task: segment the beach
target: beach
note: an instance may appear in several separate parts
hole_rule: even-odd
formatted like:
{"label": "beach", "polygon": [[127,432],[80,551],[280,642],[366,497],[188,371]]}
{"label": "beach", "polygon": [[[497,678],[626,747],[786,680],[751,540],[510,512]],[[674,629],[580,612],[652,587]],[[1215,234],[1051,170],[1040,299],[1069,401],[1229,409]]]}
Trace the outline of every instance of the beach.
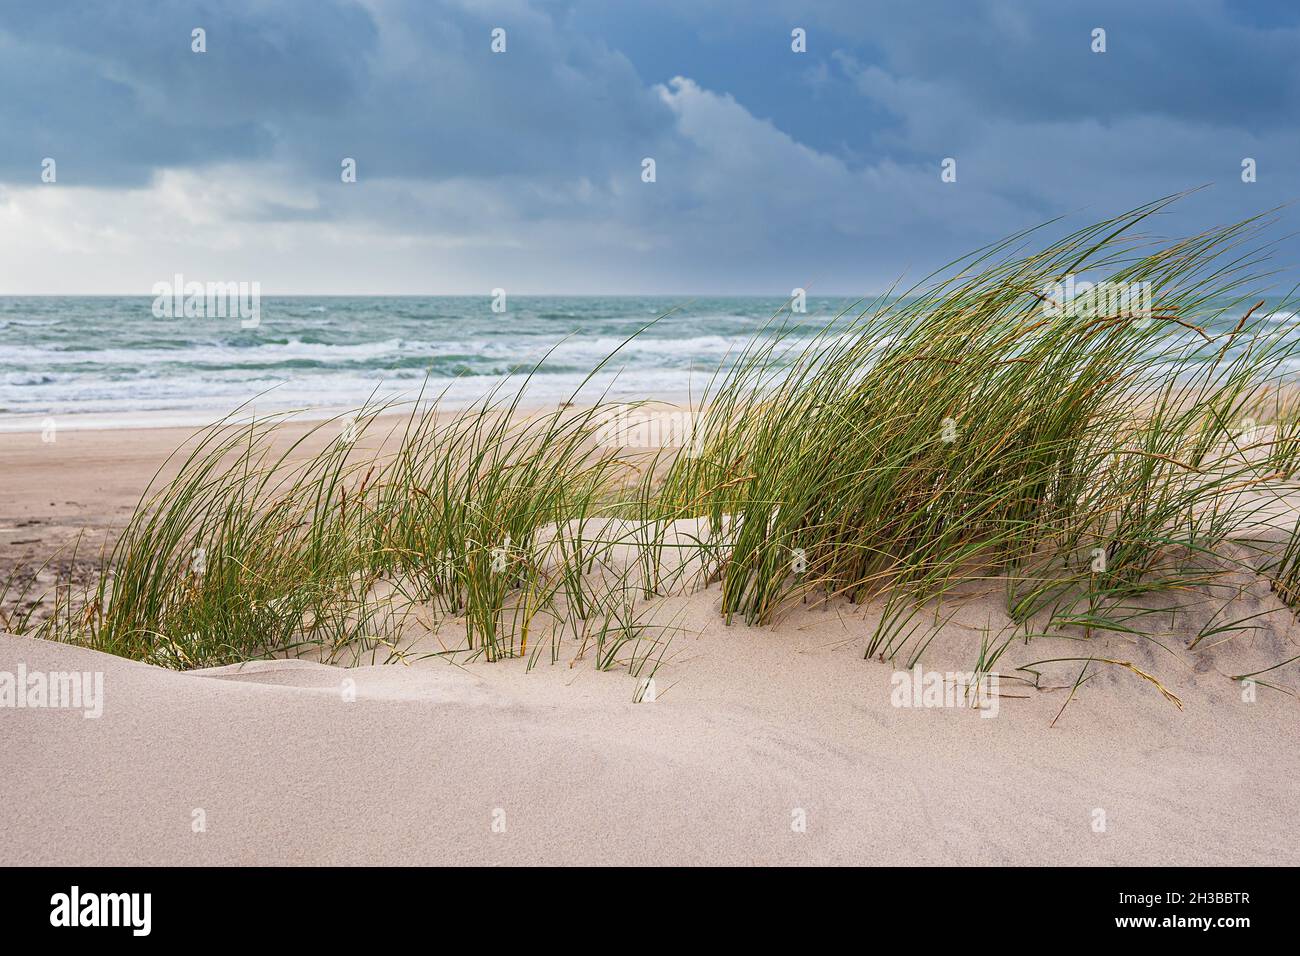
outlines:
{"label": "beach", "polygon": [[[1300,285],[1294,115],[1300,6],[1275,2],[744,4],[535,2],[175,0],[164,4],[0,4],[0,365],[0,865],[20,876],[0,915],[7,935],[233,940],[382,944],[407,921],[357,910],[350,882],[401,866],[399,899],[446,896],[437,868],[454,867],[461,897],[497,867],[871,867],[868,920],[938,912],[923,928],[949,938],[1000,929],[1045,938],[1290,929],[1300,761]],[[278,908],[287,887],[332,906],[322,919]]]}
{"label": "beach", "polygon": [[[4,512],[0,519],[0,556],[5,572],[17,564],[40,566],[46,559],[68,557],[79,536],[85,536],[84,557],[95,557],[108,532],[121,528],[156,474],[167,475],[166,460],[198,430],[192,426],[160,427],[78,427],[78,422],[65,420],[66,426],[45,437],[37,430],[0,433],[0,456],[5,472]],[[280,432],[287,444],[302,436],[314,423],[287,423]]]}
{"label": "beach", "polygon": [[[0,780],[1,862],[29,864],[531,864],[1292,865],[1300,647],[1300,405],[1294,303],[1242,292],[1213,268],[1237,249],[1242,225],[1130,255],[1122,237],[1169,198],[1065,236],[1029,256],[1010,247],[926,291],[840,316],[756,328],[756,302],[703,329],[688,313],[669,326],[594,359],[576,335],[559,341],[557,368],[532,374],[485,366],[455,378],[422,347],[371,321],[370,346],[346,341],[364,316],[416,313],[441,335],[457,302],[358,300],[340,307],[291,300],[280,315],[305,325],[285,341],[178,341],[161,391],[132,391],[162,355],[139,324],[104,331],[131,339],[94,360],[66,347],[54,374],[20,371],[0,440],[0,727],[8,772]],[[408,350],[430,389],[419,401],[389,402],[377,367]],[[1128,255],[1115,283],[1059,282],[1060,263],[1113,262]],[[313,402],[289,417],[255,388],[265,372]],[[592,300],[611,333],[638,322],[646,302]],[[572,316],[534,307],[532,339]],[[508,332],[495,330],[479,354],[510,349]],[[468,380],[482,397],[466,404],[448,383]],[[218,406],[225,387],[250,404]],[[43,314],[20,302],[18,321]]]}
{"label": "beach", "polygon": [[[5,708],[0,714],[7,770],[0,778],[0,862],[8,864],[378,864],[705,863],[832,864],[1293,865],[1300,861],[1291,832],[1294,784],[1300,771],[1296,697],[1263,686],[1249,703],[1232,678],[1294,655],[1294,614],[1259,582],[1242,613],[1264,610],[1260,628],[1210,652],[1182,653],[1192,635],[1175,628],[1162,638],[1172,653],[1125,635],[1094,635],[1088,654],[1131,662],[1159,678],[1181,707],[1128,669],[1111,666],[1071,694],[1077,664],[1046,665],[1042,690],[1004,677],[993,719],[978,707],[898,706],[896,675],[905,665],[863,658],[877,609],[843,604],[797,607],[770,626],[724,623],[717,584],[663,600],[660,612],[678,625],[649,702],[629,672],[597,670],[589,661],[465,660],[418,656],[432,641],[427,635],[408,647],[408,662],[342,667],[306,660],[265,661],[178,671],[35,638],[0,637],[0,671],[103,673],[102,715],[90,719],[77,709]],[[6,483],[0,548],[7,560],[45,556],[84,528],[120,527],[149,479],[186,430],[64,431],[49,445],[35,435],[3,436]],[[970,671],[984,621],[1000,613],[994,595],[974,595],[928,647],[926,672]],[[1078,641],[1054,637],[1011,648],[997,669],[1011,676],[1020,662],[1079,656]]]}

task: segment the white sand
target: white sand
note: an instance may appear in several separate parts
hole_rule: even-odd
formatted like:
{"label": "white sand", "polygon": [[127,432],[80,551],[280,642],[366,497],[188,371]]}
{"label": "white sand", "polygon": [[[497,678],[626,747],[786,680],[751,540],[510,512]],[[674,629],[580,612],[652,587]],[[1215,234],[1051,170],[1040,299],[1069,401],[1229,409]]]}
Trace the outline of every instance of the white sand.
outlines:
{"label": "white sand", "polygon": [[[589,662],[541,664],[529,674],[520,660],[453,666],[442,659],[347,669],[295,660],[180,673],[64,645],[0,635],[0,672],[88,670],[104,674],[104,715],[88,720],[77,710],[0,708],[0,864],[865,863],[936,864],[1300,864],[1295,828],[1300,777],[1300,702],[1284,691],[1261,687],[1251,703],[1232,679],[1298,655],[1296,619],[1257,578],[1243,575],[1233,618],[1268,609],[1259,629],[1204,652],[1187,652],[1188,632],[1155,633],[1166,648],[1116,635],[1087,642],[1057,638],[1012,646],[996,669],[1008,676],[1027,661],[1094,654],[1128,660],[1159,677],[1185,703],[1181,711],[1129,670],[1102,664],[1052,728],[1080,664],[1046,665],[1045,692],[1004,679],[996,718],[963,708],[899,708],[891,705],[891,665],[861,657],[874,618],[861,608],[798,609],[773,628],[725,627],[719,615],[717,589],[665,600],[661,611],[682,626],[656,679],[657,701],[632,703],[639,684],[624,671],[598,673]],[[33,437],[5,436],[6,490],[0,557],[15,562],[69,540],[74,528],[119,523],[177,435],[161,432],[73,432],[46,446]],[[967,600],[923,658],[927,669],[967,671],[973,666],[985,623],[1002,623],[998,596]],[[1263,676],[1293,692],[1299,664]],[[345,678],[357,684],[354,702],[341,691]],[[206,830],[194,832],[195,810],[203,811]],[[807,832],[791,828],[802,809]]]}
{"label": "white sand", "polygon": [[[965,709],[904,709],[890,706],[890,665],[860,659],[862,623],[821,611],[803,612],[775,631],[720,625],[715,590],[678,601],[695,635],[678,638],[654,703],[631,703],[637,682],[626,674],[543,664],[528,674],[520,661],[455,667],[442,661],[345,669],[293,660],[180,674],[78,648],[0,636],[0,670],[103,670],[105,709],[98,721],[71,710],[0,709],[0,864],[824,863],[1297,864],[1300,853],[1293,835],[1300,760],[1295,699],[1263,687],[1252,704],[1213,666],[1168,681],[1186,704],[1181,712],[1133,674],[1110,667],[1086,686],[1051,730],[1064,690],[1002,700],[996,719]],[[1273,634],[1253,642],[1260,660],[1278,650]],[[346,676],[356,680],[356,700],[348,703],[339,687]],[[204,810],[207,832],[193,832],[193,810]],[[806,833],[791,828],[796,808],[806,812]],[[1030,661],[1062,651],[1035,643]],[[505,832],[492,831],[496,809],[504,812]],[[1093,830],[1096,809],[1105,811],[1105,832]],[[1026,694],[1003,681],[1003,694]]]}

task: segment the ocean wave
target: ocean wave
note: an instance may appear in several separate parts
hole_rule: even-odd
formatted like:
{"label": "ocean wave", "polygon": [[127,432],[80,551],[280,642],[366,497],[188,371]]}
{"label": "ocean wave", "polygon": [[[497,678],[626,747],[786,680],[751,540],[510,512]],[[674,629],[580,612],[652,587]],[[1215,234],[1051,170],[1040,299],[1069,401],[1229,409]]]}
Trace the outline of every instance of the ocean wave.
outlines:
{"label": "ocean wave", "polygon": [[[263,299],[262,326],[252,330],[224,320],[157,320],[144,297],[0,299],[0,411],[10,414],[193,410],[218,414],[254,397],[268,409],[355,406],[379,386],[381,394],[400,395],[416,391],[427,381],[430,392],[446,392],[449,404],[467,404],[503,381],[508,392],[532,374],[529,393],[537,403],[568,398],[593,368],[609,360],[585,392],[592,400],[605,390],[617,398],[698,394],[719,367],[735,360],[783,303],[776,300],[585,297],[511,298],[508,313],[492,314],[488,297],[398,298]],[[809,299],[809,312],[790,333],[792,347],[818,333],[848,302]],[[1294,322],[1293,312],[1276,312],[1272,321]]]}
{"label": "ocean wave", "polygon": [[614,398],[698,394],[708,382],[709,374],[680,369],[666,376],[662,370],[616,368],[589,380],[587,371],[537,377],[523,374],[435,379],[425,383],[423,376],[415,379],[374,378],[363,376],[321,375],[308,379],[283,381],[259,380],[185,382],[174,379],[156,381],[150,386],[141,388],[141,383],[65,382],[39,389],[0,387],[0,413],[16,415],[191,411],[209,413],[214,418],[250,401],[261,411],[356,406],[373,394],[377,401],[412,400],[423,391],[426,398],[440,395],[448,408],[465,407],[495,391],[506,396],[527,385],[525,395],[530,405],[568,400],[595,401],[603,395]]}
{"label": "ocean wave", "polygon": [[509,359],[516,364],[536,362],[548,354],[561,364],[598,362],[618,350],[620,355],[653,358],[721,356],[736,349],[745,339],[713,335],[682,338],[646,337],[626,342],[622,336],[575,336],[558,344],[543,336],[475,337],[464,341],[391,338],[367,342],[342,343],[308,342],[298,338],[245,345],[205,342],[161,348],[155,346],[108,346],[96,349],[7,344],[0,347],[0,365],[11,367],[56,367],[74,365],[125,366],[144,369],[159,364],[216,368],[261,365],[271,366],[306,361],[328,364],[359,361],[380,364],[385,360],[418,357],[434,359],[450,355],[465,358]]}

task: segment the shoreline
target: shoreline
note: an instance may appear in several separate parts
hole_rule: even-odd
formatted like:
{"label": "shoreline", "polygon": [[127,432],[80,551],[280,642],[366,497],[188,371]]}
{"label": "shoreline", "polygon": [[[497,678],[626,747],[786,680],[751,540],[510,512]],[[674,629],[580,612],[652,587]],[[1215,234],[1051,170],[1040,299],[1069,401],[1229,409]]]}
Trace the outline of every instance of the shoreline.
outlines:
{"label": "shoreline", "polygon": [[[52,421],[56,432],[95,431],[134,432],[164,430],[197,430],[228,418],[235,422],[282,420],[287,422],[318,423],[358,410],[359,402],[351,404],[293,407],[275,406],[258,411],[251,405],[240,407],[237,412],[228,407],[223,410],[217,407],[197,410],[163,409],[147,411],[95,412],[0,413],[0,436],[39,433],[46,431]],[[602,401],[611,405],[652,403],[675,407],[692,407],[692,395],[681,392],[665,392],[646,396],[607,397]],[[517,410],[522,416],[543,412],[562,404],[576,404],[528,397]],[[451,415],[467,412],[478,404],[475,400],[445,400],[437,403],[439,413]],[[385,410],[379,417],[408,415],[416,399],[408,398],[393,402],[391,410]],[[597,403],[584,398],[576,405],[589,406]],[[434,403],[426,399],[421,406],[430,406]],[[502,397],[513,394],[503,390]]]}

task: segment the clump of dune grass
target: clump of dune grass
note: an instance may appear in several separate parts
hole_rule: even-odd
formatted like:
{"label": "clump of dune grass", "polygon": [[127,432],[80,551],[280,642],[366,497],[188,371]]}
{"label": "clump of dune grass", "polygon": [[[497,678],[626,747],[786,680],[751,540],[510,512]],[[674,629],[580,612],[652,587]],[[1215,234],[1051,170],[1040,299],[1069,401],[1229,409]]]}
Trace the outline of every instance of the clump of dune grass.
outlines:
{"label": "clump of dune grass", "polygon": [[[704,454],[680,461],[669,481],[675,495],[736,528],[719,576],[724,614],[764,624],[801,595],[887,601],[881,626],[894,631],[917,608],[970,582],[1001,582],[1013,620],[1049,611],[1058,625],[1102,629],[1145,593],[1186,588],[1205,580],[1201,559],[1251,519],[1248,490],[1283,478],[1295,456],[1285,436],[1261,457],[1242,445],[1242,427],[1294,353],[1290,327],[1271,322],[1243,286],[1258,275],[1262,252],[1241,251],[1260,225],[1255,220],[1164,245],[1129,237],[1134,227],[1163,207],[1159,203],[1067,236],[1030,255],[1007,255],[1019,236],[957,265],[953,274],[831,325],[787,365],[773,360],[777,343],[759,339],[715,387],[707,408]],[[1115,285],[1148,282],[1153,306],[1143,314],[1045,315],[1042,289],[1081,272]]]}
{"label": "clump of dune grass", "polygon": [[[1269,249],[1260,218],[1165,242],[1140,233],[1173,200],[1164,200],[1051,241],[1023,233],[955,263],[917,285],[838,315],[812,340],[793,337],[782,313],[719,368],[695,410],[693,434],[677,448],[630,449],[610,439],[609,421],[628,409],[582,393],[551,411],[528,411],[526,387],[451,414],[423,395],[406,407],[369,404],[350,416],[319,424],[288,450],[273,452],[276,421],[220,421],[190,443],[173,476],[151,488],[103,561],[97,584],[84,594],[62,589],[44,618],[23,617],[23,630],[169,666],[187,667],[311,651],[331,660],[403,660],[402,639],[413,621],[454,621],[462,637],[455,653],[554,662],[587,658],[643,676],[661,663],[668,638],[650,612],[656,600],[689,588],[719,585],[724,618],[767,625],[799,601],[879,602],[881,612],[863,653],[914,665],[933,635],[944,600],[975,588],[1002,592],[1010,631],[980,648],[979,667],[990,668],[1012,640],[1053,633],[1145,635],[1152,616],[1203,613],[1227,570],[1241,570],[1224,545],[1248,540],[1264,495],[1281,493],[1300,465],[1300,410],[1287,377],[1296,346],[1286,304],[1263,306]],[[1086,311],[1059,308],[1043,290],[1083,274],[1110,287],[1144,286],[1150,298],[1140,310],[1115,300]],[[1294,604],[1300,591],[1300,531],[1271,569],[1279,592]],[[1202,614],[1201,635],[1228,637],[1247,626],[1219,606]]]}

